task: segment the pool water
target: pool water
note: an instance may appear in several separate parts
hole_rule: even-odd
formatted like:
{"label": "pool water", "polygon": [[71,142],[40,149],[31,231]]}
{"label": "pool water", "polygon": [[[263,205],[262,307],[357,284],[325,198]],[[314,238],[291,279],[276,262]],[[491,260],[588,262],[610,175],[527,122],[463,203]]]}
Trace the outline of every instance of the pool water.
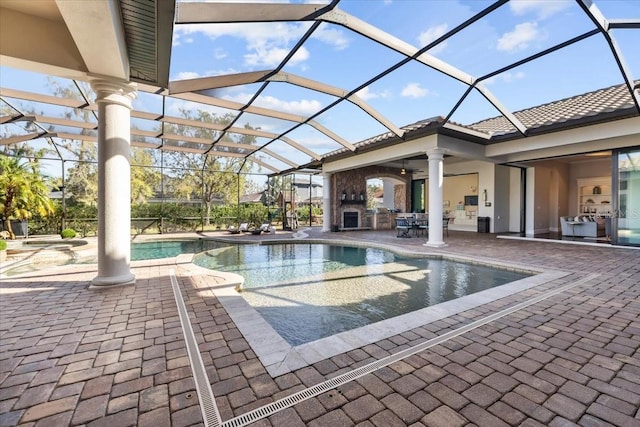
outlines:
{"label": "pool water", "polygon": [[197,253],[229,245],[209,240],[165,240],[163,241],[135,242],[131,244],[131,261],[170,258],[175,257],[181,254],[190,253]]}
{"label": "pool water", "polygon": [[246,278],[240,295],[263,316],[268,323],[290,344],[295,346],[417,310],[524,278],[530,274],[444,260],[402,257],[391,252],[378,249],[316,244],[240,245],[223,247],[196,255],[193,261],[196,265],[216,270],[236,273]]}
{"label": "pool water", "polygon": [[[30,242],[25,248],[29,247],[29,251],[34,252],[43,249],[47,249],[47,254],[40,253],[34,257],[30,257],[30,262],[18,265],[4,272],[7,276],[29,273],[52,267],[56,267],[71,264],[92,264],[97,263],[97,256],[85,256],[77,259],[71,252],[64,250],[71,246],[85,245],[85,241],[71,241],[62,243],[38,242]],[[162,240],[164,241],[131,242],[131,260],[135,261],[168,258],[172,258],[185,253],[197,253],[229,245],[223,243],[207,240]]]}

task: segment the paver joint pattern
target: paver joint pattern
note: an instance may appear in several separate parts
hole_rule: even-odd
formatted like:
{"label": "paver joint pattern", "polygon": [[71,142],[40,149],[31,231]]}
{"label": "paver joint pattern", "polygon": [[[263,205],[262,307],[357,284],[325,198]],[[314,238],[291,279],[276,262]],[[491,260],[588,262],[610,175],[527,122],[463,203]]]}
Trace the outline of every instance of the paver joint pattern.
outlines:
{"label": "paver joint pattern", "polygon": [[[91,266],[77,265],[3,278],[0,287],[0,425],[175,426],[202,425],[203,421],[168,272],[175,267],[191,322],[222,420],[229,420],[304,389],[457,328],[536,294],[536,289],[437,321],[274,378],[269,375],[218,300],[195,286],[208,277],[191,275],[171,261],[135,262],[136,286],[94,291],[86,289],[96,270]],[[564,282],[596,272],[598,279],[571,289],[472,330],[253,423],[266,426],[299,425],[449,426],[582,425],[640,426],[640,251],[500,240],[492,236],[451,232],[447,247],[432,251],[573,272]],[[322,234],[321,238],[339,234],[341,239],[368,240],[397,244],[394,233],[352,232]],[[420,239],[403,239],[402,244],[422,247]]]}

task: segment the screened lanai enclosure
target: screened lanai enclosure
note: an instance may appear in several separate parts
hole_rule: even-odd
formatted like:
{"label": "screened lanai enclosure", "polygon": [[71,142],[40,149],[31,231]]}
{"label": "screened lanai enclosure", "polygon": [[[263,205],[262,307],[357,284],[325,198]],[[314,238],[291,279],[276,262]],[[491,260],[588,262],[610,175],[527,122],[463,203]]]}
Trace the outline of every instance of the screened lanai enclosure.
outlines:
{"label": "screened lanai enclosure", "polygon": [[[327,228],[328,209],[339,190],[328,186],[339,172],[372,165],[390,170],[432,170],[425,134],[432,129],[448,145],[439,158],[457,156],[526,168],[519,161],[552,157],[537,150],[558,148],[555,155],[573,154],[630,147],[629,139],[613,141],[619,135],[604,135],[613,143],[589,146],[561,138],[540,144],[536,138],[570,128],[640,116],[640,54],[640,4],[627,1],[349,1],[175,2],[171,0],[123,0],[82,2],[1,0],[0,7],[0,148],[3,154],[40,167],[60,205],[59,220],[53,228],[76,227],[75,221],[98,216],[97,235],[105,234],[99,223],[117,227],[122,241],[132,231],[219,228],[242,220],[287,222],[287,212],[297,208],[310,224],[322,217]],[[624,88],[625,103],[610,106],[605,95],[590,112],[572,107],[570,115],[551,115],[539,106],[616,86]],[[397,147],[378,157],[370,154],[371,148],[387,144]],[[303,190],[298,180],[308,181],[308,198],[296,193]],[[112,223],[123,211],[130,214]],[[325,192],[312,194],[320,186]]]}

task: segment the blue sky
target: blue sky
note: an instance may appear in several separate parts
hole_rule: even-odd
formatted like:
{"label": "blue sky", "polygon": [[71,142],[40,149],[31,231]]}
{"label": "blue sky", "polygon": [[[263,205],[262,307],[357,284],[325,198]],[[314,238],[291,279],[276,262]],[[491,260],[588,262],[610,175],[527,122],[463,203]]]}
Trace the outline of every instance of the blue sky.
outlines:
{"label": "blue sky", "polygon": [[[473,77],[479,77],[591,30],[595,27],[574,1],[511,1],[428,52]],[[309,27],[308,23],[212,24],[177,25],[175,29],[171,78],[176,80],[275,68]],[[501,74],[485,82],[486,86],[511,112],[600,88],[622,83],[623,79],[602,36],[596,35],[548,56]],[[343,27],[324,23],[283,70],[350,91],[402,60],[403,56]],[[432,116],[449,114],[467,86],[415,61],[359,91],[358,95],[399,127]],[[490,4],[486,1],[413,1],[409,0],[361,1],[344,0],[337,7],[418,49],[455,27]],[[332,97],[282,83],[270,84],[258,101],[258,105],[296,114],[312,115],[332,101]],[[319,121],[351,142],[356,142],[387,130],[356,107],[344,103],[336,109],[320,116]],[[466,124],[497,115],[497,111],[474,91],[452,117],[453,121]],[[640,78],[640,30],[616,30],[614,34],[634,78]],[[609,19],[640,18],[640,2],[604,0],[596,3],[603,14]],[[215,96],[245,103],[252,96],[257,84],[216,91]],[[334,147],[320,133],[301,130],[293,135],[321,152]],[[276,131],[282,129],[277,121],[251,117],[255,124]]]}
{"label": "blue sky", "polygon": [[[430,50],[429,54],[473,78],[478,78],[596,28],[574,1],[512,0]],[[280,22],[276,23],[196,24],[175,25],[170,80],[177,80],[274,69],[306,32],[311,23]],[[511,112],[624,82],[606,41],[598,34],[554,53],[500,74],[484,82],[487,89]],[[324,22],[282,70],[287,73],[321,82],[349,92],[403,60],[404,56],[342,26]],[[430,117],[448,115],[468,87],[444,74],[415,61],[410,61],[390,74],[362,88],[357,95],[397,127]],[[456,27],[493,3],[485,0],[462,1],[410,0],[342,0],[337,8],[377,28],[396,41],[419,49]],[[305,117],[312,116],[337,99],[332,96],[283,82],[269,83],[254,105]],[[355,105],[344,102],[315,118],[316,122],[352,143],[386,132],[385,127]],[[290,132],[292,122],[244,113],[236,126],[250,125],[277,134],[286,132],[286,136],[322,155],[341,146],[311,126],[303,126]],[[473,90],[451,117],[454,122],[467,124],[498,115],[498,111],[477,92]],[[612,31],[633,79],[640,79],[640,29],[620,29]],[[46,93],[51,92],[46,76],[1,67],[0,82],[3,87]],[[599,0],[594,3],[607,19],[640,19],[640,1]],[[209,95],[245,104],[262,84],[249,84],[209,91]],[[207,109],[220,114],[237,112],[171,99],[166,106],[165,114],[177,116],[179,108]],[[298,163],[306,163],[310,158],[281,141],[270,142],[269,148]],[[134,104],[135,109],[160,113],[162,109],[161,97],[140,93]],[[157,124],[153,122],[135,121],[137,127],[148,130]],[[276,167],[287,168],[281,161],[269,159]],[[271,139],[258,138],[258,145],[266,143]]]}

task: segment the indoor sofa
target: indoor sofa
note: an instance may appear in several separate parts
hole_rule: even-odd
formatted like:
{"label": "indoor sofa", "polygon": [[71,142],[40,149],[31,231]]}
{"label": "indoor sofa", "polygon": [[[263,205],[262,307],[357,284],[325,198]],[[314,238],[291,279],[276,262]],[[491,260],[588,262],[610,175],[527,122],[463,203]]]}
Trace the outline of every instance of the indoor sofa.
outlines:
{"label": "indoor sofa", "polygon": [[588,237],[606,237],[605,218],[598,218],[594,215],[580,215],[575,217],[565,216],[560,217],[562,236]]}

